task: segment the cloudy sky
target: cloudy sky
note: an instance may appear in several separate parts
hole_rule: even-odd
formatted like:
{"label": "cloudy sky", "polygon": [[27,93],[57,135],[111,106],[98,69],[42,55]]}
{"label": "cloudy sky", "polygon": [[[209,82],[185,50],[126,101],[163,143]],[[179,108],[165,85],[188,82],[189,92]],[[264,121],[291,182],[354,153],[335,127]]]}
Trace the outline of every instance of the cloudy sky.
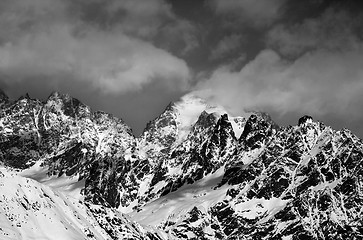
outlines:
{"label": "cloudy sky", "polygon": [[236,115],[245,110],[267,111],[279,125],[295,124],[300,116],[308,114],[337,129],[347,127],[363,138],[363,20],[363,5],[359,1],[345,0],[337,1],[313,0],[89,0],[0,0],[0,86],[10,97],[15,99],[27,92],[33,97],[44,99],[54,90],[69,93],[89,105],[95,110],[104,110],[124,119],[138,135],[147,122],[157,116],[168,103],[191,91],[197,91],[200,96],[223,105]]}

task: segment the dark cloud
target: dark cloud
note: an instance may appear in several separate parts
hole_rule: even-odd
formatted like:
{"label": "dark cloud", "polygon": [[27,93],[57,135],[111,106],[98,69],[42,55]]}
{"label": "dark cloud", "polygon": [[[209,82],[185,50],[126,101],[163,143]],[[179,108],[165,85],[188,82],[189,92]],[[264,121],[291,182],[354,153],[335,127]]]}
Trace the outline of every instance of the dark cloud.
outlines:
{"label": "dark cloud", "polygon": [[280,18],[283,13],[284,7],[286,0],[261,0],[257,1],[253,0],[226,0],[222,1],[214,0],[209,2],[211,7],[212,7],[216,14],[224,16],[233,17],[243,22],[248,22],[246,23],[252,24],[258,27],[270,25],[275,21]]}
{"label": "dark cloud", "polygon": [[303,22],[289,25],[280,24],[274,27],[268,32],[267,45],[278,50],[282,54],[287,57],[293,58],[310,51],[322,49],[330,51],[344,51],[353,50],[361,47],[362,37],[360,34],[363,30],[362,24],[363,20],[362,15],[357,15],[353,16],[351,13],[344,10],[339,10],[335,8],[328,8],[320,17],[316,18],[303,20]]}
{"label": "dark cloud", "polygon": [[244,40],[242,35],[240,34],[231,34],[233,35],[226,36],[220,40],[211,53],[210,58],[212,60],[224,59],[227,56],[239,49]]}
{"label": "dark cloud", "polygon": [[200,46],[198,38],[198,28],[189,21],[183,19],[179,19],[179,20],[169,24],[160,29],[158,36],[156,37],[155,44],[161,47],[174,53],[179,56],[186,56],[192,51],[196,49]]}
{"label": "dark cloud", "polygon": [[[4,3],[0,15],[5,32],[2,36],[7,36],[2,42],[0,49],[0,69],[9,85],[13,82],[21,81],[27,81],[37,76],[48,76],[48,81],[63,81],[58,77],[68,73],[77,81],[81,81],[105,92],[112,94],[141,89],[150,82],[161,81],[171,88],[182,89],[187,88],[190,75],[189,68],[184,60],[178,58],[163,49],[155,47],[151,42],[126,34],[134,29],[136,35],[145,36],[152,36],[160,24],[161,16],[171,16],[168,6],[161,1],[147,1],[147,4],[133,1],[109,1],[105,8],[113,14],[124,9],[126,16],[119,25],[115,24],[110,28],[102,29],[82,20],[82,14],[70,13],[67,1],[46,1],[42,0],[30,1],[23,0]],[[144,24],[147,18],[150,24]]]}
{"label": "dark cloud", "polygon": [[76,16],[83,22],[103,30],[121,31],[129,35],[149,40],[154,38],[165,23],[177,21],[177,18],[171,9],[171,5],[162,0],[151,0],[147,1],[143,0],[139,1],[127,0],[91,0],[87,1],[81,0],[67,0],[68,12]]}

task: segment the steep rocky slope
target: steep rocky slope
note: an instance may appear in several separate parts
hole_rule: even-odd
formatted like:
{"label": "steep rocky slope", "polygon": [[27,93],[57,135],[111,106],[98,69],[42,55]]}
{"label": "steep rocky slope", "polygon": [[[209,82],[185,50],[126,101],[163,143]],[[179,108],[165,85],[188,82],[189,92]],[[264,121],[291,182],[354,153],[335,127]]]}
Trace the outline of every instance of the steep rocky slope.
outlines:
{"label": "steep rocky slope", "polygon": [[[4,182],[20,182],[19,191],[24,191],[22,182],[27,181],[36,189],[46,189],[47,195],[58,194],[62,199],[69,198],[76,199],[72,205],[84,218],[76,220],[67,215],[62,217],[61,227],[71,225],[74,236],[85,238],[90,230],[97,239],[123,239],[126,235],[133,239],[342,239],[363,239],[363,223],[361,219],[363,203],[363,141],[346,129],[337,131],[307,116],[301,117],[296,126],[278,127],[266,113],[250,112],[241,117],[232,116],[220,106],[211,106],[205,101],[190,94],[185,96],[178,102],[169,104],[160,116],[148,123],[140,137],[134,137],[130,129],[122,120],[104,112],[92,112],[90,108],[68,95],[55,92],[44,102],[25,96],[13,102],[0,92],[0,157],[2,164],[12,171],[13,177],[6,176]],[[52,209],[68,208],[53,198]],[[9,226],[10,217],[5,214],[1,222],[2,226]],[[24,234],[18,228],[10,228],[8,234]],[[25,208],[18,216],[24,217],[34,210]],[[35,198],[48,199],[34,190]],[[14,203],[1,201],[3,208]],[[40,222],[36,217],[28,222]],[[121,214],[128,213],[131,218]],[[53,239],[45,234],[45,238]]]}
{"label": "steep rocky slope", "polygon": [[86,181],[86,196],[92,196],[91,201],[98,203],[109,204],[113,207],[117,207],[127,212],[137,209],[144,204],[177,189],[186,183],[191,183],[202,178],[207,174],[217,169],[232,154],[237,143],[235,132],[240,133],[245,123],[244,118],[238,117],[233,118],[233,126],[226,115],[219,115],[227,113],[223,108],[209,105],[201,99],[191,95],[187,95],[178,102],[169,104],[165,110],[159,117],[148,123],[140,137],[135,139],[136,144],[126,152],[124,156],[118,159],[112,156],[95,161],[91,169],[90,177]]}
{"label": "steep rocky slope", "polygon": [[2,161],[7,165],[15,168],[24,169],[30,167],[39,159],[43,159],[46,164],[50,166],[52,174],[64,174],[71,175],[77,172],[84,173],[84,167],[98,155],[104,156],[110,154],[121,156],[133,143],[134,139],[130,129],[123,121],[105,113],[99,112],[92,113],[89,107],[83,104],[78,100],[73,98],[68,95],[55,92],[54,91],[44,103],[36,99],[32,99],[27,95],[10,104],[0,112],[0,125],[1,141],[0,145]]}
{"label": "steep rocky slope", "polygon": [[[361,217],[361,209],[363,201],[362,186],[363,142],[345,129],[337,132],[321,123],[312,121],[310,117],[301,118],[298,126],[282,128],[277,131],[275,125],[264,118],[253,115],[249,119],[240,140],[241,145],[237,152],[222,169],[193,184],[178,190],[175,194],[167,195],[147,205],[139,212],[133,214],[134,219],[143,223],[152,223],[182,239],[359,239],[363,237],[363,223]],[[252,138],[256,140],[251,148],[248,140]],[[163,216],[153,221],[153,214]],[[262,127],[265,134],[261,136]]]}

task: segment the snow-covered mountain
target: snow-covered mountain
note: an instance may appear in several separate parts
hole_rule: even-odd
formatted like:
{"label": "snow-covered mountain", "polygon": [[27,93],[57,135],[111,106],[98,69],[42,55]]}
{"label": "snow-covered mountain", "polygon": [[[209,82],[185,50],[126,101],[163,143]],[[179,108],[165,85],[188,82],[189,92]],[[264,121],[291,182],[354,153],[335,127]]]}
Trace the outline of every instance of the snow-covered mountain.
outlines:
{"label": "snow-covered mountain", "polygon": [[363,239],[363,222],[361,218],[363,206],[363,141],[346,129],[337,131],[307,115],[299,119],[296,126],[280,127],[266,114],[257,112],[246,113],[242,117],[232,116],[222,107],[212,105],[190,93],[175,103],[170,103],[160,116],[148,123],[144,131],[139,137],[135,137],[130,129],[122,120],[103,112],[95,112],[78,100],[66,94],[52,93],[46,101],[34,100],[27,95],[11,102],[4,93],[0,91],[0,128],[1,194],[0,198],[1,212],[0,229],[7,239]]}

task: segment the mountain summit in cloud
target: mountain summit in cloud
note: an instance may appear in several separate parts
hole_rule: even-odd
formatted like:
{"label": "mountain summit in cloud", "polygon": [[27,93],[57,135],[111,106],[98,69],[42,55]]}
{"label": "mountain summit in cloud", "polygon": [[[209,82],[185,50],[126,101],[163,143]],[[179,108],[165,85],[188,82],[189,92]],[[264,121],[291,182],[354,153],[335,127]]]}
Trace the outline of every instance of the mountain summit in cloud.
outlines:
{"label": "mountain summit in cloud", "polygon": [[101,111],[95,111],[70,95],[54,92],[44,101],[27,97],[12,101],[2,94],[3,103],[0,110],[0,181],[1,195],[0,234],[5,239],[37,238],[52,239],[257,239],[361,239],[363,223],[360,217],[362,206],[362,187],[363,141],[347,129],[336,130],[306,115],[302,117],[292,126],[278,126],[267,113],[251,112],[239,117],[230,115],[225,109],[191,94],[182,97],[180,101],[169,104],[157,118],[149,122],[141,135],[137,138],[123,120]]}
{"label": "mountain summit in cloud", "polygon": [[362,214],[363,104],[363,6],[361,1],[313,0],[298,1],[276,0],[88,0],[0,0],[0,90],[0,125],[0,239],[148,239],[152,240],[171,239],[363,239]]}
{"label": "mountain summit in cloud", "polygon": [[137,135],[141,133],[147,121],[156,118],[163,109],[165,102],[176,101],[187,93],[198,91],[210,93],[201,97],[214,100],[236,115],[252,110],[269,112],[280,125],[293,125],[301,115],[312,115],[336,128],[347,127],[363,137],[361,108],[362,98],[362,50],[363,10],[361,1],[312,0],[302,1],[270,0],[226,0],[222,1],[164,0],[93,0],[89,1],[77,0],[3,0],[0,4],[0,87],[8,93],[11,99],[16,99],[25,92],[39,99],[45,99],[50,91],[67,92],[86,103],[94,109],[104,110],[124,119],[134,130]]}

